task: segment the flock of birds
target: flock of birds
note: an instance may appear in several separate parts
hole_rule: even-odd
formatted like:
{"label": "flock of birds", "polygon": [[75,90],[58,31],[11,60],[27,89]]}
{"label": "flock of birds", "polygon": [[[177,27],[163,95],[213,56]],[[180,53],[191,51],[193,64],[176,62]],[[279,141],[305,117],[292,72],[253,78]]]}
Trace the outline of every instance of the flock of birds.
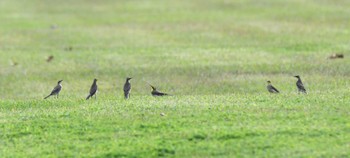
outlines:
{"label": "flock of birds", "polygon": [[[124,93],[124,97],[125,99],[129,99],[130,98],[131,86],[130,80],[133,78],[127,77],[123,89]],[[96,100],[96,94],[98,90],[97,79],[94,79],[90,89],[89,94],[86,98],[86,101],[94,96]],[[58,98],[62,88],[62,86],[61,84],[63,80],[59,80],[57,84],[54,88],[49,95],[44,98],[45,99],[49,98],[51,96],[55,96]],[[299,75],[293,77],[295,77],[298,79],[296,83],[297,89],[298,87],[298,92],[301,93],[307,94],[306,90],[301,80]],[[161,92],[158,91],[155,87],[150,84],[149,84],[152,89],[151,93],[153,97],[154,96],[164,96],[169,95],[169,94]],[[267,81],[267,87],[268,92],[273,93],[279,93],[279,89],[278,91],[271,83],[271,81]]]}
{"label": "flock of birds", "polygon": [[[56,96],[58,99],[60,93],[62,89],[62,84],[61,84],[63,80],[59,80],[57,84],[54,88],[49,95],[44,98],[45,99],[49,98],[51,96]],[[127,77],[123,88],[124,94],[125,99],[129,99],[130,98],[131,86],[130,80],[133,78]],[[86,101],[94,96],[96,100],[96,98],[97,94],[96,94],[98,90],[97,79],[94,79],[90,89],[89,94],[86,98]],[[155,87],[150,84],[149,84],[152,89],[151,93],[153,97],[154,96],[165,96],[169,95],[169,94],[158,91]]]}
{"label": "flock of birds", "polygon": [[[123,91],[124,89],[124,95],[125,99],[130,99],[131,85],[130,80],[133,78],[127,77],[124,86]],[[60,92],[62,88],[61,84],[63,80],[60,80],[54,88],[49,95],[44,98],[45,99],[49,98],[51,96],[55,96],[58,98]],[[87,100],[94,96],[95,96],[96,99],[96,93],[98,89],[97,83],[97,79],[94,79],[93,83],[90,89],[89,95],[86,97],[86,101]],[[299,75],[297,75],[293,77],[295,77],[298,79],[296,83],[297,88],[299,93],[307,94],[306,90],[301,80]],[[169,95],[169,94],[157,91],[156,87],[155,87],[148,83],[152,89],[151,93],[153,97],[154,96],[164,96]],[[271,81],[267,81],[267,87],[268,92],[273,93],[280,93],[271,83]],[[336,53],[328,57],[328,59],[340,59],[345,57],[343,56],[345,55]],[[47,62],[51,62],[54,58],[54,56],[50,55],[46,60]],[[71,46],[64,49],[67,51],[72,51],[73,48]],[[18,65],[17,61],[12,63],[13,67],[14,66]]]}

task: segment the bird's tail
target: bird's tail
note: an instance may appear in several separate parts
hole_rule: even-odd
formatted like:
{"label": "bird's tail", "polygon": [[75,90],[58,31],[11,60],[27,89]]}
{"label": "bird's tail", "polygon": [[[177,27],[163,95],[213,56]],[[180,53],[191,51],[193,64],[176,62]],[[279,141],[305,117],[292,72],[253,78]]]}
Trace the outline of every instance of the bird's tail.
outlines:
{"label": "bird's tail", "polygon": [[47,96],[43,99],[46,99],[51,96],[51,94]]}
{"label": "bird's tail", "polygon": [[89,94],[86,99],[87,100],[92,96]]}

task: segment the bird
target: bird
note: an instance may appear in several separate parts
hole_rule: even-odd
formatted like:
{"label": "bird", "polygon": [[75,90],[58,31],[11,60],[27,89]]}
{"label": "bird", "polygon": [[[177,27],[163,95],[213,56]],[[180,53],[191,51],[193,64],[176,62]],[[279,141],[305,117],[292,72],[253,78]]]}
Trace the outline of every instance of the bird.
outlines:
{"label": "bird", "polygon": [[334,54],[332,54],[332,55],[327,58],[329,59],[339,59],[344,58],[344,54],[336,53]]}
{"label": "bird", "polygon": [[91,86],[89,94],[86,99],[87,100],[95,95],[95,100],[96,98],[96,93],[98,89],[97,83],[97,79],[94,79],[93,84]]}
{"label": "bird", "polygon": [[65,47],[64,50],[67,51],[72,51],[73,49],[73,47],[71,46],[67,46],[69,47]]}
{"label": "bird", "polygon": [[19,63],[12,60],[11,61],[11,66],[17,66],[18,64]]}
{"label": "bird", "polygon": [[301,93],[299,92],[306,94],[307,94],[306,89],[305,89],[303,84],[301,80],[299,75],[295,75],[297,76],[293,76],[296,77],[298,79],[296,83],[296,85],[298,89],[298,93]]}
{"label": "bird", "polygon": [[46,60],[47,62],[51,62],[54,58],[53,54],[52,56],[51,54]]}
{"label": "bird", "polygon": [[52,25],[49,27],[53,30],[57,29],[57,25],[52,24]]}
{"label": "bird", "polygon": [[47,96],[43,99],[46,99],[51,96],[54,95],[56,95],[57,99],[59,96],[59,94],[62,88],[61,82],[64,80],[59,80],[57,84],[48,96]]}
{"label": "bird", "polygon": [[152,90],[151,92],[152,96],[156,97],[157,96],[165,96],[170,94],[160,92],[156,89],[157,88],[149,84],[151,86]]}
{"label": "bird", "polygon": [[125,99],[128,99],[130,97],[131,85],[130,80],[133,78],[127,77],[126,80],[126,82],[125,82],[123,90],[124,90],[124,95]]}
{"label": "bird", "polygon": [[267,85],[268,84],[266,88],[267,88],[267,90],[271,93],[279,93],[279,92],[271,83],[271,81],[267,81]]}

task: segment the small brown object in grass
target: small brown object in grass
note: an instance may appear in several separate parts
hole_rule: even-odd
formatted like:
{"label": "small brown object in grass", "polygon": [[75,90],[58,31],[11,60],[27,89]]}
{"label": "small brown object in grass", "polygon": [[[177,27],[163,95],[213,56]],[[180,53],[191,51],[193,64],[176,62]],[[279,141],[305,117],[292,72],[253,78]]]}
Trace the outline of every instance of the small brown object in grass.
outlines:
{"label": "small brown object in grass", "polygon": [[74,47],[70,46],[63,49],[66,51],[72,51],[74,49],[72,48]]}
{"label": "small brown object in grass", "polygon": [[332,55],[327,58],[329,59],[337,59],[344,58],[344,55],[342,54],[335,53],[333,54]]}
{"label": "small brown object in grass", "polygon": [[51,62],[54,58],[54,56],[50,55],[52,56],[49,56],[46,60],[47,62]]}

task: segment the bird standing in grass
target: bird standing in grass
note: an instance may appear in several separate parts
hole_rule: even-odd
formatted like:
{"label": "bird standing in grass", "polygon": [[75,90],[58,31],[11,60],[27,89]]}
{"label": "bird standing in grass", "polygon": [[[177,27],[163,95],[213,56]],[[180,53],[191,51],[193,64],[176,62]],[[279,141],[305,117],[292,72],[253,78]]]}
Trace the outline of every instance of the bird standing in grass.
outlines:
{"label": "bird standing in grass", "polygon": [[46,60],[47,62],[51,62],[54,58],[53,54],[52,56],[51,54]]}
{"label": "bird standing in grass", "polygon": [[17,66],[19,64],[17,62],[13,61],[11,61],[11,66]]}
{"label": "bird standing in grass", "polygon": [[295,75],[297,76],[293,76],[296,77],[298,79],[296,83],[296,85],[298,89],[298,93],[301,93],[299,92],[306,94],[307,94],[306,89],[305,89],[303,84],[301,80],[299,75]]}
{"label": "bird standing in grass", "polygon": [[279,93],[279,92],[273,85],[272,87],[271,81],[267,81],[268,86],[267,84],[267,90],[271,93]]}
{"label": "bird standing in grass", "polygon": [[165,96],[170,94],[160,92],[153,86],[149,84],[151,86],[152,90],[151,92],[152,96]]}
{"label": "bird standing in grass", "polygon": [[124,92],[124,96],[126,100],[127,99],[130,97],[131,85],[130,80],[133,78],[128,77],[127,76],[126,81],[123,88]]}
{"label": "bird standing in grass", "polygon": [[62,88],[61,82],[64,80],[60,80],[49,95],[44,98],[45,99],[46,99],[51,96],[54,95],[56,95],[57,99],[59,96],[59,94]]}
{"label": "bird standing in grass", "polygon": [[96,93],[98,89],[97,83],[97,79],[94,79],[92,86],[91,86],[89,94],[86,99],[87,100],[95,95],[95,100],[96,98]]}

